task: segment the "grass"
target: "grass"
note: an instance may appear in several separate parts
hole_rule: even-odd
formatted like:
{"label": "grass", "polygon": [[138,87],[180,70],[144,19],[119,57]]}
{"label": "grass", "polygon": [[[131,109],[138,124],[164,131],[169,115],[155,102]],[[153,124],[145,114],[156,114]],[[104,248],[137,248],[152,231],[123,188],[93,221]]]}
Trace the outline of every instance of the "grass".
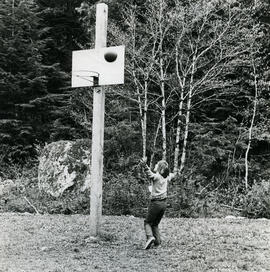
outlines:
{"label": "grass", "polygon": [[89,216],[79,215],[42,215],[3,213],[0,216],[0,272],[40,272],[107,271],[111,272],[128,271],[147,271],[152,272],[175,271],[179,272],[184,271],[233,271],[270,271],[270,220],[228,219],[206,219],[164,218],[160,225],[163,242],[160,248],[147,250],[143,250],[145,239],[143,229],[143,219],[132,217],[104,217],[100,235],[98,239],[93,239],[88,235],[89,223]]}

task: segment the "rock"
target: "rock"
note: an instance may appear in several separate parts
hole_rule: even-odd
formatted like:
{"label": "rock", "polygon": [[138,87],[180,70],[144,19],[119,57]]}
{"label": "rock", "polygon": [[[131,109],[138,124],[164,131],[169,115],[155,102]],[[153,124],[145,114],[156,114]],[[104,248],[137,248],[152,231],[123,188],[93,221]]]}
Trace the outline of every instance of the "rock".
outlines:
{"label": "rock", "polygon": [[87,243],[97,243],[99,241],[99,237],[93,236],[88,237],[85,241]]}
{"label": "rock", "polygon": [[0,196],[9,195],[13,189],[16,189],[16,184],[12,181],[14,180],[9,179],[2,181],[1,179],[0,188]]}
{"label": "rock", "polygon": [[48,247],[44,246],[45,247],[41,247],[40,250],[43,251],[43,252],[48,250]]}
{"label": "rock", "polygon": [[78,140],[76,141],[59,141],[46,145],[42,151],[39,158],[38,179],[39,189],[55,197],[59,197],[68,189],[70,189],[82,192],[90,188],[90,140]]}

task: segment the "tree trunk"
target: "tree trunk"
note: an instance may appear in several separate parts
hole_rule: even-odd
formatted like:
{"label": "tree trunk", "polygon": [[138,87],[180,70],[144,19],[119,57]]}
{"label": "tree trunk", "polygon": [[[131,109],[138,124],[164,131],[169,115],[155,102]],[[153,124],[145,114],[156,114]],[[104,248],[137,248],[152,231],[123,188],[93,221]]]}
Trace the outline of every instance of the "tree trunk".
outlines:
{"label": "tree trunk", "polygon": [[164,81],[163,62],[163,57],[161,57],[160,60],[160,84],[162,99],[161,119],[162,133],[162,159],[165,160],[166,160],[167,154],[167,150],[166,139],[167,141],[166,132],[166,110],[165,91]]}
{"label": "tree trunk", "polygon": [[146,155],[147,141],[147,119],[148,101],[148,82],[146,79],[144,82],[144,102],[143,119],[143,126],[142,130],[143,142],[143,157],[147,156]]}
{"label": "tree trunk", "polygon": [[252,138],[252,131],[254,126],[254,122],[256,114],[258,99],[258,90],[257,81],[256,68],[255,63],[253,58],[252,61],[252,65],[254,76],[254,82],[255,92],[253,106],[253,110],[250,127],[249,128],[248,139],[248,143],[245,155],[245,184],[246,190],[248,187],[248,176],[249,170],[248,159],[248,155],[250,150]]}
{"label": "tree trunk", "polygon": [[176,73],[180,87],[180,99],[178,113],[177,125],[176,132],[176,141],[174,156],[174,170],[172,171],[176,172],[178,171],[179,163],[180,143],[181,134],[181,130],[182,120],[181,119],[183,115],[184,94],[185,79],[184,77],[182,82],[179,71],[178,62],[178,49],[176,46]]}
{"label": "tree trunk", "polygon": [[[142,157],[146,157],[146,148],[147,140],[146,142],[147,136],[147,121],[148,93],[148,81],[146,78],[144,81],[144,97],[142,101],[142,96],[140,91],[140,87],[138,82],[138,78],[136,76],[135,61],[134,57],[132,58],[131,67],[132,75],[134,83],[136,87],[137,100],[139,109],[140,121],[141,125],[142,145]],[[132,50],[133,54],[131,55],[135,56],[136,54],[136,24],[134,20],[134,15],[133,13],[130,20],[133,22],[132,27]]]}
{"label": "tree trunk", "polygon": [[185,122],[185,127],[184,136],[182,153],[180,167],[180,171],[181,173],[185,165],[186,157],[187,142],[189,131],[190,120],[191,108],[191,103],[193,92],[193,84],[195,68],[196,60],[196,53],[193,58],[191,75],[190,79],[190,83],[188,94],[187,102],[187,106]]}
{"label": "tree trunk", "polygon": [[149,167],[150,166],[151,169],[153,165],[153,161],[156,151],[156,143],[158,136],[160,128],[161,123],[161,119],[160,117],[158,124],[155,135],[153,143],[153,151],[151,155],[150,163]]}
{"label": "tree trunk", "polygon": [[185,125],[184,136],[182,152],[181,159],[180,167],[180,171],[181,173],[185,165],[186,157],[187,141],[189,132],[190,116],[191,105],[192,93],[192,88],[190,88],[188,95],[187,105],[187,109],[185,121]]}
{"label": "tree trunk", "polygon": [[182,120],[181,119],[183,115],[183,91],[181,88],[181,96],[179,106],[178,117],[177,121],[176,136],[176,143],[174,155],[174,172],[176,172],[178,171],[179,161],[180,145],[181,131]]}
{"label": "tree trunk", "polygon": [[164,70],[163,48],[164,30],[164,15],[165,17],[164,10],[165,4],[164,0],[159,0],[158,22],[159,36],[159,70],[160,88],[162,100],[161,105],[161,119],[162,139],[162,159],[166,161],[167,155],[167,147],[166,140],[167,142],[166,131],[166,110],[165,89],[165,84],[164,79],[165,81]]}

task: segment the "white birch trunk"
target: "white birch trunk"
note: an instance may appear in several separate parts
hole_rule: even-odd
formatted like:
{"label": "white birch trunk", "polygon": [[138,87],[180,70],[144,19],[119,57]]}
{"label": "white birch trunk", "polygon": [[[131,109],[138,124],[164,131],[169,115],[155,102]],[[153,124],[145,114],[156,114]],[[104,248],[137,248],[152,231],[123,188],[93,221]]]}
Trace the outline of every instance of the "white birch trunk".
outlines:
{"label": "white birch trunk", "polygon": [[165,4],[164,0],[159,0],[159,15],[158,19],[159,35],[160,42],[159,47],[159,68],[160,88],[162,98],[161,107],[161,119],[162,139],[162,159],[166,161],[167,155],[167,147],[166,140],[167,142],[166,129],[166,110],[165,89],[165,84],[164,79],[165,81],[164,70],[163,47],[164,31],[163,27],[164,27],[163,17],[165,16],[164,11]]}
{"label": "white birch trunk", "polygon": [[192,92],[192,88],[190,88],[188,95],[187,105],[187,109],[185,121],[185,127],[184,134],[183,145],[181,158],[180,167],[180,171],[181,173],[185,165],[186,157],[187,141],[189,132],[190,116],[191,104]]}
{"label": "white birch trunk", "polygon": [[162,159],[165,160],[166,160],[167,156],[167,147],[166,140],[167,142],[166,131],[166,110],[165,91],[164,80],[163,63],[163,59],[161,56],[160,61],[160,78],[161,82],[160,84],[162,99],[161,119],[162,133]]}
{"label": "white birch trunk", "polygon": [[[147,116],[148,98],[147,100],[148,95],[147,93],[148,87],[147,80],[144,81],[144,93],[143,98],[142,100],[142,95],[140,91],[140,86],[138,82],[139,81],[137,77],[136,78],[135,67],[135,60],[133,57],[132,62],[131,70],[132,72],[133,81],[136,87],[137,103],[138,103],[140,122],[141,126],[142,146],[142,157],[146,157],[146,148],[147,140],[146,142],[147,136]],[[135,16],[133,12],[131,15],[130,21],[132,22],[132,48],[133,54],[131,55],[135,56],[136,54],[136,24],[134,16]]]}
{"label": "white birch trunk", "polygon": [[143,157],[146,157],[147,139],[147,119],[148,101],[148,84],[147,80],[145,80],[144,85],[144,103],[143,120],[143,127],[142,131],[143,141]]}
{"label": "white birch trunk", "polygon": [[176,172],[178,171],[179,163],[180,143],[181,133],[181,127],[182,123],[181,119],[183,114],[183,91],[181,88],[181,94],[179,106],[178,116],[176,132],[176,143],[174,155],[174,172]]}
{"label": "white birch trunk", "polygon": [[176,141],[174,156],[174,172],[177,172],[179,167],[179,160],[180,148],[181,128],[182,121],[181,119],[183,114],[184,94],[185,79],[184,77],[182,82],[179,71],[178,62],[178,49],[176,46],[176,73],[179,85],[180,85],[180,99],[178,113],[177,125],[176,132],[176,138],[175,143]]}
{"label": "white birch trunk", "polygon": [[159,121],[156,131],[153,143],[153,151],[151,155],[150,162],[150,167],[151,169],[153,165],[153,161],[156,151],[155,152],[156,147],[156,144],[160,128],[161,123],[161,119],[160,117]]}
{"label": "white birch trunk", "polygon": [[252,133],[254,125],[255,118],[257,109],[258,97],[258,89],[257,82],[256,67],[254,61],[254,59],[252,59],[252,65],[254,76],[254,82],[255,92],[253,106],[253,110],[250,127],[249,128],[248,139],[248,143],[247,148],[245,154],[245,184],[246,190],[248,187],[248,176],[249,172],[248,157],[251,145],[252,137]]}
{"label": "white birch trunk", "polygon": [[195,68],[196,58],[196,54],[193,58],[192,68],[190,81],[189,85],[190,83],[188,94],[187,102],[187,106],[185,122],[185,127],[183,145],[182,154],[181,156],[180,171],[181,173],[185,165],[186,158],[187,142],[189,131],[190,118],[191,110],[191,103],[193,92],[193,83]]}

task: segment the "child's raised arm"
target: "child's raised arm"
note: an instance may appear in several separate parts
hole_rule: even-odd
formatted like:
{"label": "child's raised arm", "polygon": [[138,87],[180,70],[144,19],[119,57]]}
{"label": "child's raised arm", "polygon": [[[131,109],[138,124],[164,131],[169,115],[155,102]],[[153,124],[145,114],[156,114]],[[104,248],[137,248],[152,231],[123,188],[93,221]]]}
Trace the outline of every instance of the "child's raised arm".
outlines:
{"label": "child's raised arm", "polygon": [[179,170],[172,173],[169,174],[169,178],[168,181],[171,181],[177,179],[180,175],[180,171]]}
{"label": "child's raised arm", "polygon": [[145,172],[148,177],[148,178],[153,179],[155,180],[156,176],[156,175],[155,173],[151,171],[150,167],[148,166],[146,162],[147,162],[147,157],[144,157],[141,162],[142,162]]}

